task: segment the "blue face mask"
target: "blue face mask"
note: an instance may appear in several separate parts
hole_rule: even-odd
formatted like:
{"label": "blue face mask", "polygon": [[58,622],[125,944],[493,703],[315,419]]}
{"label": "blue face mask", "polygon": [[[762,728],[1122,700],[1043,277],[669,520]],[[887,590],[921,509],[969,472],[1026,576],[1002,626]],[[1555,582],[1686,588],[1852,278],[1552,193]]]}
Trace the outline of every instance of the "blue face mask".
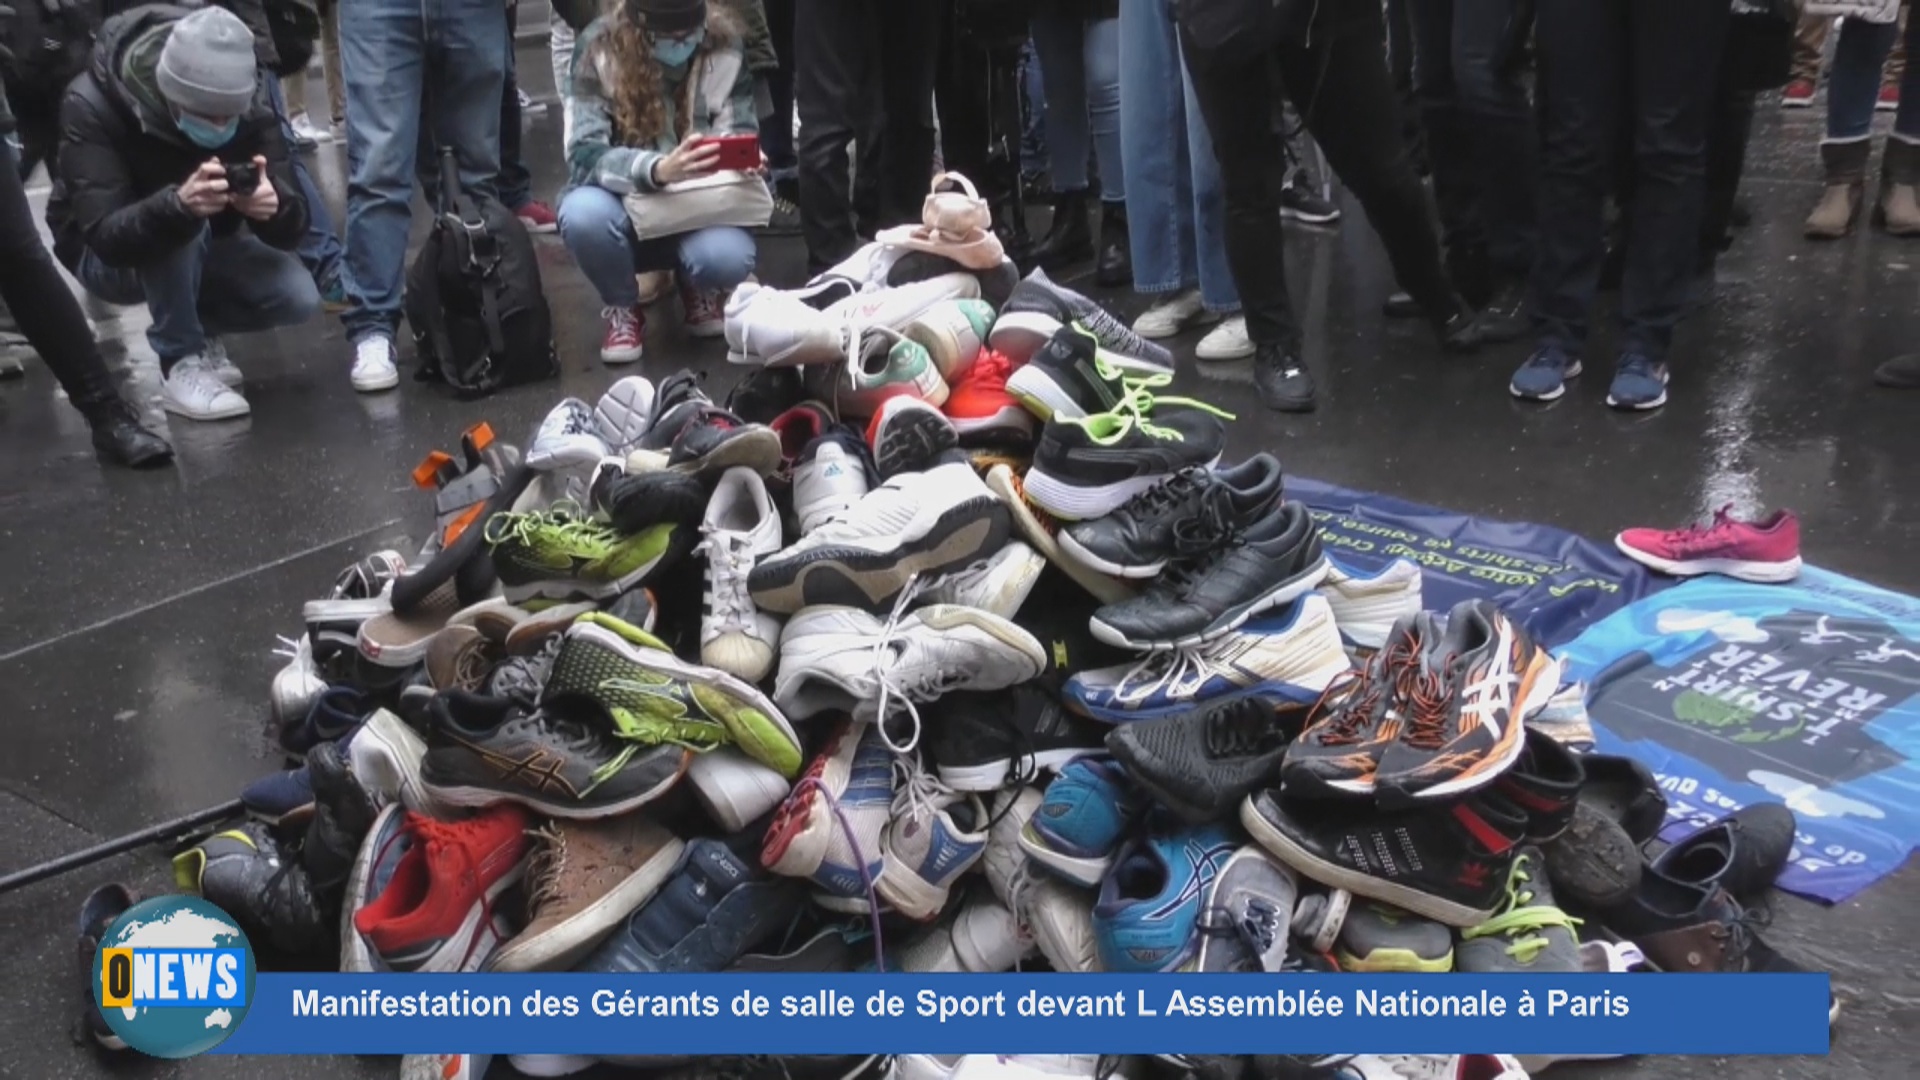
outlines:
{"label": "blue face mask", "polygon": [[176,120],[177,127],[191,142],[204,149],[216,149],[229,143],[236,135],[239,121],[238,117],[231,118],[221,125],[216,125],[195,116],[182,114]]}
{"label": "blue face mask", "polygon": [[675,70],[683,69],[690,61],[698,49],[704,38],[704,29],[690,36],[678,38],[664,38],[656,40],[653,47],[653,56],[664,67]]}

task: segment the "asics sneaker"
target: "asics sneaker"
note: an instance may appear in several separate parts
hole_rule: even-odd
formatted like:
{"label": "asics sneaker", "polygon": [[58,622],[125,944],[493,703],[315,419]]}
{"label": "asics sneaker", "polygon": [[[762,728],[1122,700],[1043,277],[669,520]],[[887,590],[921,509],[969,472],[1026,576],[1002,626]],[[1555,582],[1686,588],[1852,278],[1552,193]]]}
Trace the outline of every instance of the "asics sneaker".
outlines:
{"label": "asics sneaker", "polygon": [[1477,973],[1545,973],[1580,972],[1584,970],[1578,935],[1579,920],[1570,917],[1556,905],[1547,878],[1544,859],[1538,848],[1523,848],[1516,857],[1507,884],[1507,901],[1493,919],[1462,932],[1456,963],[1459,971]]}
{"label": "asics sneaker", "polygon": [[748,468],[727,469],[715,488],[702,527],[704,539],[696,551],[706,555],[707,573],[700,633],[702,662],[752,683],[760,681],[773,669],[780,635],[780,621],[756,608],[748,591],[748,575],[757,561],[777,553],[781,545],[780,519],[762,478]]}
{"label": "asics sneaker", "polygon": [[1235,466],[1217,470],[1196,466],[1185,469],[1135,495],[1107,515],[1065,527],[1058,537],[1062,550],[1069,557],[1098,572],[1124,578],[1151,578],[1159,574],[1170,560],[1182,553],[1182,526],[1208,509],[1243,528],[1257,521],[1281,500],[1283,479],[1279,462],[1270,454],[1260,453]]}
{"label": "asics sneaker", "polygon": [[1045,426],[1024,484],[1027,495],[1042,509],[1068,522],[1102,518],[1185,469],[1212,469],[1224,447],[1226,433],[1219,417],[1201,409],[1158,410],[1151,419],[1128,411],[1108,412],[1072,420],[1056,419]]}
{"label": "asics sneaker", "polygon": [[1422,611],[1422,575],[1418,565],[1408,560],[1396,558],[1375,572],[1368,573],[1330,557],[1327,576],[1317,591],[1332,607],[1334,619],[1344,640],[1359,649],[1373,651],[1383,646],[1391,629],[1400,618]]}
{"label": "asics sneaker", "polygon": [[1077,322],[1058,329],[1039,351],[1031,352],[1025,362],[1012,354],[1003,353],[1016,368],[1007,381],[1007,392],[1041,420],[1076,419],[1115,410],[1139,391],[1161,388],[1171,383],[1171,374],[1126,367],[1123,360],[1101,350],[1097,336]]}
{"label": "asics sneaker", "polygon": [[1254,698],[1205,706],[1184,714],[1121,726],[1106,735],[1106,746],[1130,778],[1161,804],[1192,823],[1219,820],[1255,789],[1270,781],[1292,734],[1289,723],[1268,704]]}
{"label": "asics sneaker", "polygon": [[762,863],[775,874],[812,880],[817,889],[815,900],[831,911],[869,912],[885,863],[881,839],[892,818],[894,771],[891,756],[874,723],[850,719],[842,721],[820,755],[816,757],[770,825],[761,855]]}
{"label": "asics sneaker", "polygon": [[971,442],[1009,441],[1023,443],[1031,438],[1036,427],[1036,418],[1007,388],[1015,370],[1011,360],[991,350],[982,350],[972,364],[949,380],[950,392],[944,409],[958,434]]}
{"label": "asics sneaker", "polygon": [[977,795],[956,791],[924,769],[913,757],[901,761],[899,784],[894,796],[890,820],[881,842],[886,867],[876,887],[880,897],[901,913],[916,920],[931,920],[947,907],[953,885],[983,857],[987,844],[988,813]]}
{"label": "asics sneaker", "polygon": [[1801,569],[1799,519],[1790,511],[1780,510],[1760,521],[1740,521],[1732,518],[1732,504],[1717,509],[1710,524],[1671,530],[1635,528],[1618,533],[1614,544],[1626,556],[1661,573],[1674,576],[1693,576],[1713,573],[1758,583],[1792,582]]}
{"label": "asics sneaker", "polygon": [[1331,685],[1310,716],[1305,730],[1289,747],[1280,773],[1286,791],[1292,795],[1322,795],[1336,798],[1372,795],[1381,757],[1398,738],[1405,722],[1405,687],[1416,670],[1424,636],[1435,632],[1430,615],[1423,613],[1397,620],[1383,647],[1369,659],[1363,669]]}
{"label": "asics sneaker", "polygon": [[1452,928],[1388,905],[1364,903],[1352,907],[1343,921],[1336,944],[1336,957],[1343,971],[1367,973],[1440,973],[1455,970],[1454,932]]}
{"label": "asics sneaker", "polygon": [[636,534],[627,534],[583,515],[577,507],[561,504],[548,511],[497,514],[486,522],[484,535],[493,552],[493,562],[507,600],[514,603],[536,600],[608,599],[647,583],[655,574],[681,558],[692,545],[691,532],[670,524],[656,525]]}
{"label": "asics sneaker", "polygon": [[1201,914],[1213,886],[1241,844],[1224,825],[1210,825],[1153,833],[1128,841],[1117,854],[1112,867],[1101,882],[1092,915],[1103,968],[1114,973],[1176,972],[1199,952]]}
{"label": "asics sneaker", "polygon": [[1204,907],[1198,923],[1201,935],[1198,953],[1190,969],[1202,973],[1227,972],[1280,972],[1286,963],[1290,939],[1290,924],[1300,888],[1295,873],[1254,845],[1241,846],[1221,867],[1204,897]]}
{"label": "asics sneaker", "polygon": [[932,360],[942,378],[949,382],[974,365],[996,316],[992,305],[977,299],[940,301],[902,328],[903,336],[921,346]]}
{"label": "asics sneaker", "polygon": [[1094,336],[1102,348],[1133,367],[1172,372],[1172,354],[1162,346],[1146,340],[1095,302],[1051,281],[1043,270],[1036,269],[1015,288],[998,314],[989,337],[989,346],[1019,363],[1035,355],[1064,325],[1079,322]]}
{"label": "asics sneaker", "polygon": [[521,880],[528,848],[526,812],[511,804],[500,804],[454,824],[408,812],[404,815],[398,833],[408,841],[385,883],[371,901],[352,914],[353,929],[365,938],[379,963],[392,970],[415,972],[459,972],[477,967],[496,944],[489,918],[496,898]]}
{"label": "asics sneaker", "polygon": [[1038,684],[1024,683],[1007,690],[992,692],[963,691],[946,694],[932,705],[927,748],[942,782],[959,791],[988,792],[1035,778],[1041,771],[1056,771],[1077,757],[1103,753],[1103,729],[1064,710],[1056,696]]}
{"label": "asics sneaker", "polygon": [[1041,804],[1020,836],[1020,846],[1034,862],[1066,880],[1085,887],[1097,887],[1106,874],[1124,835],[1145,807],[1113,760],[1101,757],[1082,757],[1067,764],[1047,787]]}

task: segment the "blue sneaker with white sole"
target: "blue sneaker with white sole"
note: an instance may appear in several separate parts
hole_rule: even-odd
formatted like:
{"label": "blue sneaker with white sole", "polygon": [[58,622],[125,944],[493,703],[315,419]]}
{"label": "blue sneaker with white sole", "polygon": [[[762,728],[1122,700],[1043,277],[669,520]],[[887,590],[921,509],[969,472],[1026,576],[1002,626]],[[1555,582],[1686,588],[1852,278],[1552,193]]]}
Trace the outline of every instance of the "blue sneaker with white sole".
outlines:
{"label": "blue sneaker with white sole", "polygon": [[1031,859],[1053,873],[1082,886],[1095,887],[1101,882],[1125,833],[1142,807],[1141,799],[1111,757],[1082,757],[1067,764],[1047,787],[1041,803],[1019,835],[1019,846]]}
{"label": "blue sneaker with white sole", "polygon": [[865,913],[873,909],[873,892],[883,872],[883,835],[893,819],[894,779],[893,757],[875,722],[846,719],[776,812],[761,851],[761,862],[775,874],[812,880],[815,901],[826,909],[846,913]]}
{"label": "blue sneaker with white sole", "polygon": [[1621,357],[1607,395],[1607,405],[1618,409],[1639,411],[1657,408],[1667,403],[1668,366],[1639,353],[1624,353]]}
{"label": "blue sneaker with white sole", "polygon": [[1202,704],[1259,695],[1277,705],[1314,703],[1332,681],[1351,667],[1328,599],[1311,593],[1274,615],[1256,619],[1199,647],[1151,653],[1138,662],[1082,672],[1070,678],[1063,689],[1063,700],[1075,711],[1099,721],[1117,723],[1156,719],[1189,711]]}
{"label": "blue sneaker with white sole", "polygon": [[718,972],[724,970],[791,924],[794,914],[806,905],[802,883],[772,874],[761,867],[755,857],[760,831],[754,827],[726,839],[697,838],[688,842],[675,869],[659,890],[636,910],[586,959],[575,966],[574,971],[607,974]]}
{"label": "blue sneaker with white sole", "polygon": [[1509,389],[1512,396],[1521,400],[1544,401],[1556,400],[1564,394],[1566,382],[1582,373],[1581,361],[1556,345],[1544,345],[1534,351],[1512,376]]}
{"label": "blue sneaker with white sole", "polygon": [[1179,970],[1198,954],[1200,915],[1218,877],[1244,841],[1220,824],[1156,832],[1128,841],[1103,881],[1092,914],[1097,951],[1105,971],[1115,973],[1153,973]]}

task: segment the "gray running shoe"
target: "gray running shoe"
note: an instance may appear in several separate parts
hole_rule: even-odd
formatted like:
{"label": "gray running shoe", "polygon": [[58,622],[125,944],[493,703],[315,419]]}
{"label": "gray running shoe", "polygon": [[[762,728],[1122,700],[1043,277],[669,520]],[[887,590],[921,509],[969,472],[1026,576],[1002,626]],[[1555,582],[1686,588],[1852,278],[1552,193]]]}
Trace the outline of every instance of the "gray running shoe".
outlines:
{"label": "gray running shoe", "polygon": [[1214,881],[1198,922],[1202,939],[1193,970],[1205,973],[1254,971],[1279,972],[1287,958],[1290,922],[1299,891],[1295,871],[1277,862],[1262,849],[1251,845],[1240,848],[1229,858]]}
{"label": "gray running shoe", "polygon": [[1445,925],[1384,904],[1367,903],[1355,906],[1347,915],[1338,940],[1336,956],[1342,971],[1374,973],[1427,973],[1452,971],[1455,963],[1452,931]]}
{"label": "gray running shoe", "polygon": [[1579,972],[1584,970],[1576,929],[1578,922],[1555,905],[1539,849],[1528,847],[1518,853],[1508,881],[1508,900],[1492,919],[1462,932],[1456,967],[1461,972],[1504,973]]}

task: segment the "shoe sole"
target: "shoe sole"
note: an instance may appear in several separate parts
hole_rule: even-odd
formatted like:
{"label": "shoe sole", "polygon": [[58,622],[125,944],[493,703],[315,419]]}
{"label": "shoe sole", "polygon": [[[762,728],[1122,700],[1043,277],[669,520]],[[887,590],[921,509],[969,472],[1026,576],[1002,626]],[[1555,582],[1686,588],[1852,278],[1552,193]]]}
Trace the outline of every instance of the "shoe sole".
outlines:
{"label": "shoe sole", "polygon": [[1113,862],[1112,857],[1082,857],[1065,854],[1050,848],[1029,822],[1022,830],[1018,838],[1019,847],[1032,859],[1066,880],[1088,888],[1098,888]]}
{"label": "shoe sole", "polygon": [[468,786],[464,785],[440,786],[429,778],[423,781],[424,790],[435,802],[446,806],[479,809],[505,801],[516,803],[549,816],[575,820],[593,820],[625,814],[656,801],[669,792],[686,772],[693,752],[686,751],[674,773],[652,788],[624,799],[605,802],[551,802],[534,793],[513,789]]}
{"label": "shoe sole", "polygon": [[1433,959],[1424,958],[1408,949],[1375,949],[1364,958],[1342,951],[1337,954],[1341,971],[1377,974],[1447,973],[1455,970],[1455,954],[1451,950],[1441,958]]}
{"label": "shoe sole", "polygon": [[[761,862],[770,872],[784,876],[810,880],[824,863],[838,824],[835,807],[851,783],[853,765],[858,756],[858,742],[864,735],[864,722],[855,721],[849,724],[842,737],[853,742],[855,752],[844,761],[835,756],[826,757],[817,783],[796,789],[776,812],[768,830],[761,854]],[[886,862],[880,860],[883,873]]]}
{"label": "shoe sole", "polygon": [[1031,412],[1023,406],[1017,404],[1005,406],[988,415],[976,417],[956,417],[949,413],[949,419],[955,431],[963,438],[971,436],[991,434],[1004,434],[1031,437],[1035,426],[1035,419]]}
{"label": "shoe sole", "polygon": [[947,451],[958,449],[958,432],[954,424],[936,411],[909,408],[884,422],[880,443],[876,448],[876,464],[883,479],[920,468]]}
{"label": "shoe sole", "polygon": [[761,428],[746,431],[723,442],[698,459],[668,465],[669,471],[688,475],[703,476],[722,472],[729,468],[741,467],[750,469],[763,477],[770,475],[778,469],[782,459],[780,437],[770,429]]}
{"label": "shoe sole", "polygon": [[1477,909],[1456,903],[1319,858],[1294,844],[1259,813],[1252,795],[1241,802],[1240,821],[1251,837],[1271,854],[1301,874],[1322,885],[1343,889],[1355,895],[1383,902],[1453,927],[1471,927],[1492,919],[1495,909]]}
{"label": "shoe sole", "polygon": [[599,356],[604,364],[613,365],[625,365],[637,362],[644,356],[644,346],[631,349],[621,349],[613,350],[602,348],[599,352]]}
{"label": "shoe sole", "polygon": [[382,808],[368,832],[362,839],[347,879],[340,916],[339,935],[341,946],[340,971],[350,973],[371,973],[377,970],[373,960],[373,949],[354,925],[355,903],[366,891],[367,878],[382,853],[372,840],[381,834],[392,816],[402,814],[405,808],[395,801]]}
{"label": "shoe sole", "polygon": [[1581,362],[1575,358],[1563,371],[1561,384],[1550,391],[1544,392],[1526,392],[1510,381],[1509,388],[1510,395],[1519,400],[1545,402],[1557,400],[1566,394],[1566,382],[1578,377],[1584,372]]}
{"label": "shoe sole", "polygon": [[879,611],[917,575],[923,579],[966,567],[1003,547],[1012,530],[1007,509],[997,498],[987,495],[969,498],[945,510],[919,537],[904,537],[892,551],[878,552],[855,548],[820,547],[783,562],[764,563],[752,573],[762,581],[750,591],[755,602],[766,611],[789,615],[811,605],[839,605]]}
{"label": "shoe sole", "polygon": [[610,601],[642,583],[665,561],[684,549],[674,543],[671,535],[667,545],[658,556],[625,575],[610,582],[596,584],[572,578],[538,581],[514,585],[501,584],[502,596],[511,604],[524,606],[536,602],[573,603],[585,600]]}
{"label": "shoe sole", "polygon": [[1097,614],[1091,618],[1089,628],[1095,637],[1107,644],[1123,648],[1153,652],[1203,645],[1238,628],[1255,616],[1290,603],[1318,587],[1328,574],[1330,564],[1324,555],[1305,570],[1263,594],[1222,614],[1201,631],[1175,639],[1159,641],[1136,641],[1103,621]]}
{"label": "shoe sole", "polygon": [[501,641],[502,646],[510,657],[525,657],[537,655],[545,645],[548,638],[564,632],[581,615],[598,609],[598,605],[590,602],[574,602],[561,604],[528,615],[508,629]]}
{"label": "shoe sole", "polygon": [[1067,557],[1091,570],[1110,576],[1131,580],[1150,579],[1162,572],[1169,561],[1164,559],[1149,564],[1125,565],[1103,559],[1086,548],[1075,539],[1070,530],[1063,529],[1056,537],[1060,549]]}
{"label": "shoe sole", "polygon": [[163,396],[162,401],[163,410],[168,414],[199,422],[209,422],[247,417],[251,411],[250,404],[243,401],[239,406],[216,410],[191,410]]}
{"label": "shoe sole", "polygon": [[1061,328],[1063,324],[1053,317],[1033,312],[1017,312],[1003,315],[995,320],[988,336],[989,347],[1007,357],[1016,365],[1025,364],[1037,352],[1044,347]]}
{"label": "shoe sole", "polygon": [[1086,413],[1069,392],[1044,371],[1032,366],[1024,366],[1015,371],[1006,384],[1007,392],[1042,421],[1085,418]]}
{"label": "shoe sole", "polygon": [[1029,506],[1011,469],[1001,464],[989,470],[986,479],[987,486],[1008,509],[1017,529],[1024,539],[1050,563],[1058,567],[1090,594],[1104,604],[1119,604],[1135,595],[1133,587],[1123,582],[1094,573],[1065,556],[1054,533],[1050,532]]}
{"label": "shoe sole", "polygon": [[452,613],[423,610],[411,616],[395,612],[369,620],[361,626],[357,640],[358,651],[362,658],[379,667],[397,670],[408,668],[424,661],[435,640],[446,627],[446,620]]}
{"label": "shoe sole", "polygon": [[[1061,748],[1059,749],[967,766],[939,766],[937,770],[940,780],[956,791],[975,793],[997,792],[1006,786],[1009,775],[1038,775],[1046,771],[1056,772],[1072,760],[1102,752],[1100,747]],[[1031,769],[1030,774],[1024,769],[1016,773],[1015,769],[1023,764]]]}
{"label": "shoe sole", "polygon": [[362,380],[349,377],[351,385],[356,392],[363,393],[375,393],[393,389],[399,385],[399,376],[397,370],[373,379]]}
{"label": "shoe sole", "polygon": [[1619,537],[1615,537],[1615,547],[1636,562],[1668,575],[1681,577],[1716,574],[1758,583],[1783,583],[1793,581],[1799,574],[1804,564],[1798,555],[1786,561],[1767,561],[1728,559],[1670,560],[1632,547]]}
{"label": "shoe sole", "polygon": [[485,971],[505,973],[571,970],[575,963],[593,950],[610,930],[657,893],[676,867],[686,846],[680,838],[671,838],[653,856],[632,871],[605,894],[568,919],[531,938],[521,935],[494,953],[485,966]]}
{"label": "shoe sole", "polygon": [[[1170,479],[1171,473],[1134,477],[1104,485],[1084,485],[1053,477],[1037,465],[1025,477],[1025,490],[1036,506],[1064,521],[1089,521],[1108,516],[1139,494],[1162,485]],[[1210,470],[1219,465],[1217,457],[1204,466]]]}
{"label": "shoe sole", "polygon": [[1637,891],[1645,864],[1643,854],[1619,824],[1588,803],[1577,803],[1568,829],[1542,849],[1549,859],[1550,879],[1561,895],[1580,904],[1604,908],[1624,902]]}

